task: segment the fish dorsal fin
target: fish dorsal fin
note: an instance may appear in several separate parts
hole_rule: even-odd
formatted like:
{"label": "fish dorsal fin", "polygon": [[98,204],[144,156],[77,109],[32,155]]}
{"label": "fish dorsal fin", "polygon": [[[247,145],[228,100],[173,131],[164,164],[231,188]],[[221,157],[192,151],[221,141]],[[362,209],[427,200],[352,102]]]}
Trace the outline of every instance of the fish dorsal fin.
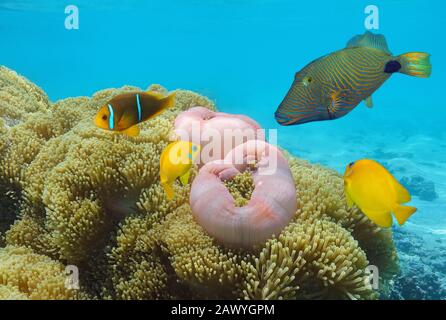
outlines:
{"label": "fish dorsal fin", "polygon": [[374,34],[368,31],[361,35],[357,35],[352,38],[347,44],[347,48],[364,47],[369,47],[374,48],[378,50],[384,51],[386,53],[390,55],[392,55],[388,47],[386,40],[384,36],[380,34]]}
{"label": "fish dorsal fin", "polygon": [[153,91],[149,89],[149,90],[145,92],[148,95],[150,95],[160,100],[164,98],[166,96],[162,93],[157,91]]}
{"label": "fish dorsal fin", "polygon": [[369,108],[373,108],[373,105],[372,96],[367,97],[364,101],[365,103],[365,105]]}

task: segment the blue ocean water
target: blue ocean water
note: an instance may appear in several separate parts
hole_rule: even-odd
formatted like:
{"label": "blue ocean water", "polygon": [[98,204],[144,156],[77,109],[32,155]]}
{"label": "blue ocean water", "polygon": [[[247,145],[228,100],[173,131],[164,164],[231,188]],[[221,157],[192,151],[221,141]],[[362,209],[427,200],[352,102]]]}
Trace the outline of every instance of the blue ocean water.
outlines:
{"label": "blue ocean water", "polygon": [[[66,97],[91,94],[100,89],[128,84],[144,87],[157,82],[170,89],[185,88],[199,92],[215,100],[221,111],[246,114],[257,120],[264,127],[278,130],[279,144],[301,157],[330,167],[342,173],[347,163],[365,157],[380,161],[408,186],[414,196],[412,202],[419,210],[403,228],[395,227],[395,236],[404,268],[393,298],[446,298],[446,147],[444,86],[442,78],[446,70],[444,55],[446,47],[442,25],[446,11],[446,4],[440,1],[412,0],[399,1],[357,0],[334,1],[248,0],[104,1],[0,0],[0,63],[22,74],[43,88],[53,101]],[[311,123],[299,126],[281,127],[275,122],[273,114],[291,84],[294,73],[316,58],[344,47],[350,37],[364,32],[364,8],[371,3],[379,8],[379,30],[374,31],[386,35],[390,50],[396,55],[414,50],[432,53],[433,74],[429,79],[418,79],[400,74],[394,75],[373,95],[375,108],[369,109],[362,104],[345,117],[334,121]],[[66,5],[79,7],[79,30],[67,30],[64,25]]]}

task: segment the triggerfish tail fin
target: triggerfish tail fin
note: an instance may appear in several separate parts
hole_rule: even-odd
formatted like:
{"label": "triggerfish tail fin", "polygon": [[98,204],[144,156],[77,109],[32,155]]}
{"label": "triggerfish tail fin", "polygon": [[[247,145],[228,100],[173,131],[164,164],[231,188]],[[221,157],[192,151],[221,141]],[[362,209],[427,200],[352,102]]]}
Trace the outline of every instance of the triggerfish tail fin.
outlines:
{"label": "triggerfish tail fin", "polygon": [[167,183],[161,183],[162,187],[163,187],[166,194],[168,200],[172,200],[174,197],[174,193],[173,184],[171,183]]}
{"label": "triggerfish tail fin", "polygon": [[139,135],[140,131],[139,127],[136,125],[133,126],[121,132],[122,133],[129,136],[134,137],[135,137]]}
{"label": "triggerfish tail fin", "polygon": [[394,208],[392,210],[399,225],[403,225],[410,216],[417,211],[417,208],[409,206],[403,206],[396,204]]}
{"label": "triggerfish tail fin", "polygon": [[404,54],[397,56],[397,60],[401,65],[401,69],[398,71],[401,73],[416,77],[424,78],[428,78],[431,74],[432,68],[430,61],[430,54],[426,53],[418,52],[412,52]]}

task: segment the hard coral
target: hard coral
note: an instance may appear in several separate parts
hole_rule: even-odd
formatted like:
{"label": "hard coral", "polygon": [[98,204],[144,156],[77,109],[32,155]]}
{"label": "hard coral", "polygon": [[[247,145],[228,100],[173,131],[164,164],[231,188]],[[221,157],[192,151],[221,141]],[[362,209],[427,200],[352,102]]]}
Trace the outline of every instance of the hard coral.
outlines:
{"label": "hard coral", "polygon": [[[298,209],[293,220],[281,233],[250,250],[229,248],[219,244],[194,221],[188,202],[190,186],[175,185],[176,198],[168,202],[158,180],[159,155],[172,136],[174,119],[180,112],[200,105],[215,110],[212,101],[190,91],[177,90],[177,105],[154,119],[141,124],[141,135],[135,138],[112,134],[93,127],[92,119],[99,106],[118,93],[140,90],[134,86],[100,91],[92,97],[69,98],[51,104],[40,88],[2,66],[0,75],[0,226],[5,248],[0,249],[0,298],[57,299],[85,298],[126,299],[196,298],[296,299],[321,298],[375,298],[376,294],[364,280],[367,275],[365,267],[370,264],[378,266],[384,284],[395,273],[396,259],[390,231],[382,230],[366,219],[358,209],[347,209],[342,191],[342,178],[334,172],[287,155],[297,191]],[[79,265],[81,292],[75,293],[65,290],[60,273],[68,263]],[[238,186],[235,179],[229,189],[249,198],[249,186],[243,178]],[[148,89],[166,93],[163,87],[156,85]]]}

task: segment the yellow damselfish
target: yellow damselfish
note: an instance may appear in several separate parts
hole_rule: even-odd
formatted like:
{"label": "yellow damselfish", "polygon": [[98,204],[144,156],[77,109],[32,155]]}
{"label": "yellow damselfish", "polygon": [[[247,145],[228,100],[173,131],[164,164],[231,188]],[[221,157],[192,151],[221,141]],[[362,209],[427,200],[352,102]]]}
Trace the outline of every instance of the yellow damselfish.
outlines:
{"label": "yellow damselfish", "polygon": [[169,144],[163,151],[160,158],[160,182],[166,193],[168,199],[173,199],[174,195],[173,184],[176,179],[180,178],[181,184],[186,185],[189,179],[190,171],[197,156],[200,152],[200,146],[187,141],[177,141]]}
{"label": "yellow damselfish", "polygon": [[364,159],[349,164],[346,169],[344,176],[344,190],[349,208],[355,203],[368,218],[381,227],[392,227],[392,219],[391,212],[393,213],[400,226],[418,209],[414,207],[400,205],[410,201],[411,197],[408,191],[381,165],[373,160]]}

